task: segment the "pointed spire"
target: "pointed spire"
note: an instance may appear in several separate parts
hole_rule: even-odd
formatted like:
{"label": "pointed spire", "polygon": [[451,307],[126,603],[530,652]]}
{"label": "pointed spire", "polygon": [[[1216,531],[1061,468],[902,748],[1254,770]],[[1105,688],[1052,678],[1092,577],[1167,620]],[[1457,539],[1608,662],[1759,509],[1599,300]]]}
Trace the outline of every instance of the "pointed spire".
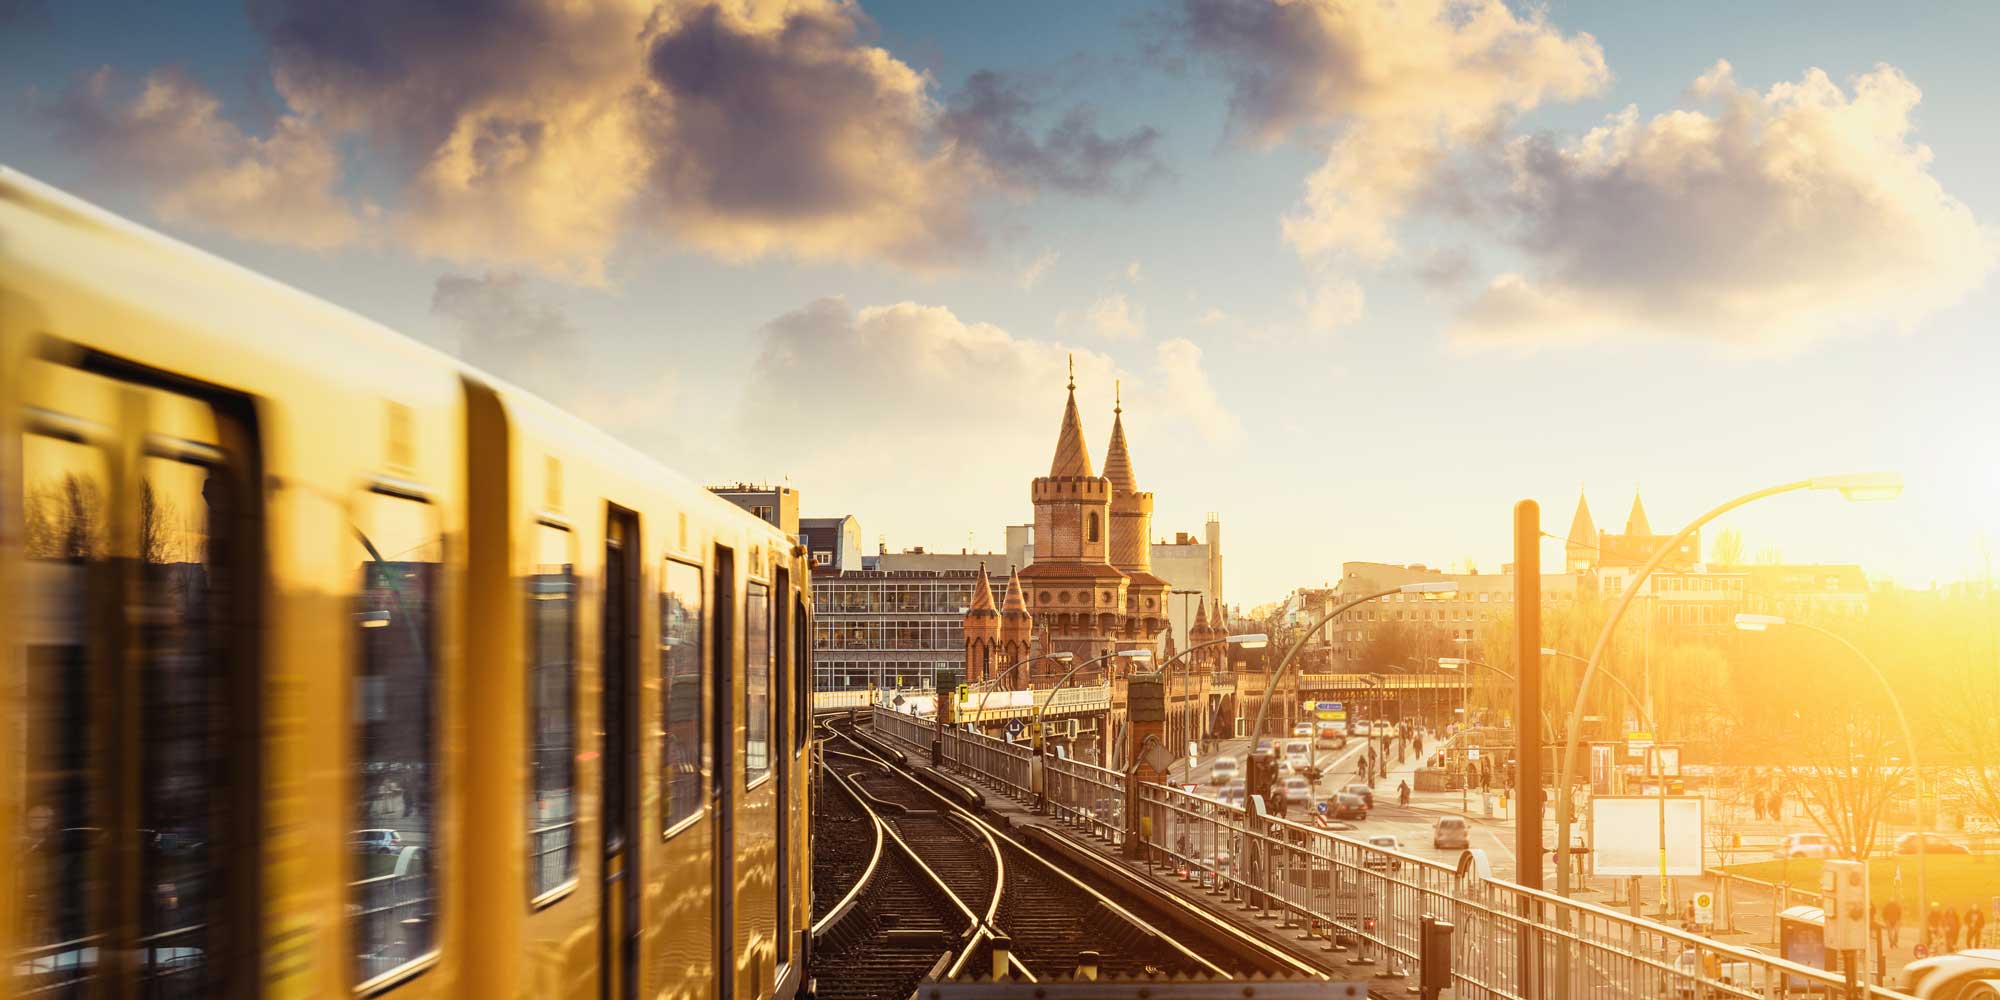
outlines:
{"label": "pointed spire", "polygon": [[986,611],[991,612],[995,610],[995,603],[986,569],[986,564],[982,561],[980,565],[969,611],[974,612]]}
{"label": "pointed spire", "polygon": [[1578,504],[1567,537],[1569,546],[1595,548],[1598,543],[1597,530],[1588,508],[1584,493],[1580,488]]}
{"label": "pointed spire", "polygon": [[1010,577],[1006,585],[1004,596],[1004,611],[1009,614],[1019,613],[1024,615],[1028,614],[1028,610],[1024,590],[1020,581],[1018,567],[1010,566]]}
{"label": "pointed spire", "polygon": [[1106,456],[1103,473],[1117,492],[1134,493],[1138,490],[1135,474],[1133,470],[1122,425],[1122,401],[1115,395],[1114,420],[1109,448]]}
{"label": "pointed spire", "polygon": [[1633,505],[1627,521],[1625,532],[1626,536],[1649,536],[1653,534],[1644,510],[1638,491],[1635,490],[1635,495]]}
{"label": "pointed spire", "polygon": [[1204,597],[1198,597],[1193,616],[1188,624],[1187,631],[1191,645],[1206,639],[1209,629]]}
{"label": "pointed spire", "polygon": [[1072,355],[1070,366],[1070,377],[1068,385],[1068,398],[1049,475],[1053,477],[1071,477],[1094,478],[1075,398],[1075,387]]}

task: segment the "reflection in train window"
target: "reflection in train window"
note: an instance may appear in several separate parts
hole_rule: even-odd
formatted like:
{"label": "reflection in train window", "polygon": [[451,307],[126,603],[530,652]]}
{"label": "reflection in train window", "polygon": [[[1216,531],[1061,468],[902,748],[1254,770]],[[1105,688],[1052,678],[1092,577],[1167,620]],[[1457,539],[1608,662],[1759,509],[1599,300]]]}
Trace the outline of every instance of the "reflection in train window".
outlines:
{"label": "reflection in train window", "polygon": [[94,792],[90,777],[101,764],[92,749],[100,733],[93,709],[105,703],[93,682],[89,640],[93,624],[91,593],[107,585],[108,469],[105,453],[87,445],[30,435],[23,448],[23,543],[28,561],[24,592],[32,602],[25,617],[27,711],[25,721],[26,806],[21,859],[22,941],[26,948],[10,960],[31,986],[56,991],[94,979],[95,965],[82,958],[103,941],[104,916],[97,904],[105,857],[105,804]]}
{"label": "reflection in train window", "polygon": [[532,774],[528,806],[530,897],[537,897],[571,881],[575,870],[573,840],[576,812],[574,793],[576,734],[574,715],[574,653],[575,577],[568,530],[541,524],[536,529],[536,564],[528,581],[530,765]]}
{"label": "reflection in train window", "polygon": [[745,738],[744,754],[746,787],[754,784],[770,774],[771,682],[772,665],[771,614],[769,591],[764,584],[752,582],[747,585],[745,608]]}
{"label": "reflection in train window", "polygon": [[222,866],[216,862],[229,802],[221,793],[223,648],[222,632],[231,598],[231,538],[227,529],[234,503],[225,472],[205,465],[154,458],[146,460],[139,498],[140,593],[144,611],[140,618],[144,746],[140,761],[142,898],[140,933],[150,962],[142,963],[142,972],[152,984],[143,995],[158,997],[202,997],[215,992],[206,958],[216,948],[209,928],[219,925]]}
{"label": "reflection in train window", "polygon": [[660,635],[664,732],[661,760],[665,803],[664,827],[670,830],[700,809],[701,777],[708,764],[700,759],[707,747],[702,738],[702,574],[700,568],[668,559],[664,567],[660,611]]}
{"label": "reflection in train window", "polygon": [[356,525],[360,590],[352,615],[358,652],[354,712],[356,814],[350,842],[354,878],[350,898],[356,981],[365,983],[428,955],[436,946],[435,834],[439,827],[434,726],[437,682],[432,623],[442,547],[432,510],[425,504],[370,493],[362,499]]}

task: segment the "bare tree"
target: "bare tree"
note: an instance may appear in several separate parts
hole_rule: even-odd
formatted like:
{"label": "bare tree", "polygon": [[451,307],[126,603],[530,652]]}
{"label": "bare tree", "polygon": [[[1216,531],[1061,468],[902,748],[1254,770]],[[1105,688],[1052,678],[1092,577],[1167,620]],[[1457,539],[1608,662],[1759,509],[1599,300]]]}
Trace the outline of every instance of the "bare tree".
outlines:
{"label": "bare tree", "polygon": [[93,481],[68,473],[61,480],[30,489],[24,498],[24,542],[27,555],[32,559],[85,561],[101,557],[105,546],[104,497]]}
{"label": "bare tree", "polygon": [[[1855,713],[1840,721],[1802,727],[1793,735],[1801,763],[1781,772],[1788,792],[1798,798],[1815,826],[1832,840],[1842,857],[1865,858],[1872,854],[1888,803],[1906,791],[1913,776],[1907,760],[1907,748],[1898,753],[1891,743],[1893,727],[1885,728],[1875,716]],[[1892,740],[1900,743],[1900,732]]]}

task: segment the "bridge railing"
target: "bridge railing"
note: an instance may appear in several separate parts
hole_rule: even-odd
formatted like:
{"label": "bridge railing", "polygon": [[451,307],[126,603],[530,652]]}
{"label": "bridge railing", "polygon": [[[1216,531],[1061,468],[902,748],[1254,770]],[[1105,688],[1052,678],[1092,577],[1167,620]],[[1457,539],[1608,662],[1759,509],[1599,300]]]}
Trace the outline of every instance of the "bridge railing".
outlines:
{"label": "bridge railing", "polygon": [[[1453,924],[1454,997],[1511,1000],[1551,997],[1624,1000],[1825,996],[1842,990],[1842,977],[1596,906],[1491,878],[1480,856],[1467,853],[1456,867],[1382,848],[1313,826],[1270,817],[1255,818],[1214,799],[1151,783],[1140,785],[1138,828],[1147,859],[1212,887],[1210,891],[1358,953],[1358,957],[1411,973],[1417,970],[1422,918],[1427,914]],[[1902,995],[1874,986],[1868,996],[1891,999]]]}
{"label": "bridge railing", "polygon": [[853,708],[862,708],[870,706],[870,691],[862,689],[833,691],[815,691],[812,696],[813,710],[816,714],[836,711]]}
{"label": "bridge railing", "polygon": [[872,712],[872,727],[875,733],[899,743],[910,749],[928,752],[935,734],[935,724],[928,719],[876,705]]}
{"label": "bridge railing", "polygon": [[1126,827],[1125,816],[1126,778],[1122,773],[1083,762],[1045,756],[1043,763],[1046,807],[1052,815],[1084,831],[1114,844],[1122,844]]}
{"label": "bridge railing", "polygon": [[1026,799],[1031,793],[1031,769],[1033,754],[1031,749],[953,726],[945,731],[943,765],[963,771],[980,778],[1015,798]]}

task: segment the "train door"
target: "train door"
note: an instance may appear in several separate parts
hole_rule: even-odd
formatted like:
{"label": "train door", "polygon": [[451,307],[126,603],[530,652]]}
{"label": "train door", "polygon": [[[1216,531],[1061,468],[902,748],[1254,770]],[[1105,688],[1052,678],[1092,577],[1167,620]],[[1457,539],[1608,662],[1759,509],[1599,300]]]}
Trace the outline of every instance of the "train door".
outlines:
{"label": "train door", "polygon": [[257,940],[256,568],[261,557],[254,444],[248,406],[100,358],[88,356],[77,365],[32,363],[18,471],[23,549],[24,725],[17,738],[25,770],[22,840],[12,858],[19,865],[22,951],[5,957],[16,991],[39,996],[139,996],[168,998],[248,995],[255,987]]}
{"label": "train door", "polygon": [[601,769],[602,891],[600,905],[600,996],[606,1000],[627,1000],[637,995],[639,853],[636,835],[638,697],[637,627],[638,571],[641,559],[636,515],[613,508],[607,517],[605,550],[601,656],[602,684],[601,714],[602,744]]}
{"label": "train door", "polygon": [[775,935],[777,982],[784,982],[790,955],[792,869],[791,865],[793,809],[791,796],[792,768],[791,743],[786,723],[791,718],[790,701],[791,624],[789,602],[789,572],[777,567],[774,571],[775,597],[770,608],[774,624],[773,646],[777,667],[772,673],[770,755],[775,766],[776,804],[773,814],[776,831],[776,931]]}
{"label": "train door", "polygon": [[734,551],[717,545],[712,581],[713,639],[711,644],[712,754],[714,765],[711,789],[716,870],[714,874],[717,998],[733,997],[736,962],[735,923],[735,837],[734,808],[738,757],[735,744],[735,629],[736,613]]}

